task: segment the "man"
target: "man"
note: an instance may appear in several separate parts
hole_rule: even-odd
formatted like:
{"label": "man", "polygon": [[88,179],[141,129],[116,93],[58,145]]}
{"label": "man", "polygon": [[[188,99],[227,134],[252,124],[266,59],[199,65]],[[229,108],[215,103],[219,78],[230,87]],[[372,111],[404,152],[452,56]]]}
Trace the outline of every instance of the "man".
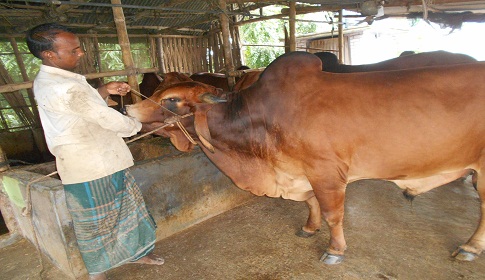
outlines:
{"label": "man", "polygon": [[145,205],[141,192],[128,168],[134,164],[130,151],[122,138],[132,136],[141,130],[148,131],[155,128],[161,124],[143,124],[132,118],[127,117],[106,105],[105,98],[111,94],[118,95],[126,95],[131,89],[128,84],[120,82],[111,82],[96,89],[92,88],[83,76],[72,72],[78,65],[81,58],[84,54],[77,36],[63,26],[53,23],[38,25],[27,33],[27,41],[30,52],[43,61],[40,70],[34,81],[33,88],[48,148],[56,158],[57,170],[64,186],[67,206],[73,219],[74,229],[83,260],[89,273],[89,279],[106,279],[106,271],[112,268],[129,262],[159,265],[163,264],[164,260],[152,254],[156,237],[155,232],[156,226]]}

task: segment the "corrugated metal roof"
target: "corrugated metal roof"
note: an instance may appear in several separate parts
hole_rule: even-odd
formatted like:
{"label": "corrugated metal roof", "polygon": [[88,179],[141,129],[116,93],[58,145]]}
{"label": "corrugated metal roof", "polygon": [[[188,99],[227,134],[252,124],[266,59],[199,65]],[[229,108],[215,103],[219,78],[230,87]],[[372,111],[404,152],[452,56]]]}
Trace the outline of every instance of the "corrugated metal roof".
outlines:
{"label": "corrugated metal roof", "polygon": [[[30,28],[41,23],[50,22],[58,22],[68,26],[75,31],[82,33],[91,32],[117,34],[113,18],[113,7],[122,7],[124,14],[128,33],[190,35],[200,35],[210,30],[211,26],[219,20],[220,15],[219,0],[122,0],[120,5],[114,5],[111,0],[77,0],[69,1],[47,0],[0,0],[0,34],[16,34],[23,33]],[[339,0],[267,1],[226,0],[229,16],[238,15],[240,19],[252,13],[252,18],[258,17],[257,13],[259,8],[274,4],[287,5],[291,1],[295,2],[299,5],[307,5],[307,7],[321,10],[334,11],[340,9],[352,9],[359,10],[363,3],[374,1],[379,4],[399,6],[405,7],[409,4],[418,5],[423,4],[422,0],[388,0],[384,1],[374,0]],[[451,0],[433,0],[432,5],[443,3],[464,3],[477,2],[484,3],[485,1]]]}

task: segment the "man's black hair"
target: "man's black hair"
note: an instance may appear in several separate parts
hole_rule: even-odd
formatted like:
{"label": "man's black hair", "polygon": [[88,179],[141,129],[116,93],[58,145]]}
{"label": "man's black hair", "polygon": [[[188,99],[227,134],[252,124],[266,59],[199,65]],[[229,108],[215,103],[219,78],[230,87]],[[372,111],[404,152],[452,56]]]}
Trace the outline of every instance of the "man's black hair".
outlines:
{"label": "man's black hair", "polygon": [[68,28],[62,25],[55,23],[46,23],[37,26],[28,31],[26,37],[27,44],[30,51],[36,58],[42,59],[41,54],[44,51],[49,50],[53,50],[53,43],[57,34],[64,32],[73,33]]}

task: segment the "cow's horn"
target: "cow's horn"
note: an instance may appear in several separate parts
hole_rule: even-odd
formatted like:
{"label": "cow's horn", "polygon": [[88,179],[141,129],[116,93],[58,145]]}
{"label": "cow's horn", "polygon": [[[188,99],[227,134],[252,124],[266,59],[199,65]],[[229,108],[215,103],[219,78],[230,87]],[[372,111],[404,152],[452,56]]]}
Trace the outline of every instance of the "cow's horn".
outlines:
{"label": "cow's horn", "polygon": [[199,101],[200,100],[205,103],[213,104],[227,102],[227,100],[216,96],[210,93],[204,93],[199,97]]}

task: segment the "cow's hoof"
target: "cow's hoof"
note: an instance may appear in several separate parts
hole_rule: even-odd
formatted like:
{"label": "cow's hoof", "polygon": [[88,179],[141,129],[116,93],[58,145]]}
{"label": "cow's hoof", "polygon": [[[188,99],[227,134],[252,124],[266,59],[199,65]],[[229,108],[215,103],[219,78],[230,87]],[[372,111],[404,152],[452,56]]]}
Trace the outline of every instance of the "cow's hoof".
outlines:
{"label": "cow's hoof", "polygon": [[300,229],[294,234],[298,236],[298,237],[307,238],[314,236],[318,230],[314,232],[308,232],[303,230],[303,228],[302,228]]}
{"label": "cow's hoof", "polygon": [[457,260],[464,261],[472,261],[478,258],[478,255],[470,252],[468,252],[461,248],[458,248],[453,254],[452,256]]}
{"label": "cow's hoof", "polygon": [[319,260],[328,265],[332,265],[339,264],[344,260],[344,255],[337,255],[326,253],[325,252]]}

